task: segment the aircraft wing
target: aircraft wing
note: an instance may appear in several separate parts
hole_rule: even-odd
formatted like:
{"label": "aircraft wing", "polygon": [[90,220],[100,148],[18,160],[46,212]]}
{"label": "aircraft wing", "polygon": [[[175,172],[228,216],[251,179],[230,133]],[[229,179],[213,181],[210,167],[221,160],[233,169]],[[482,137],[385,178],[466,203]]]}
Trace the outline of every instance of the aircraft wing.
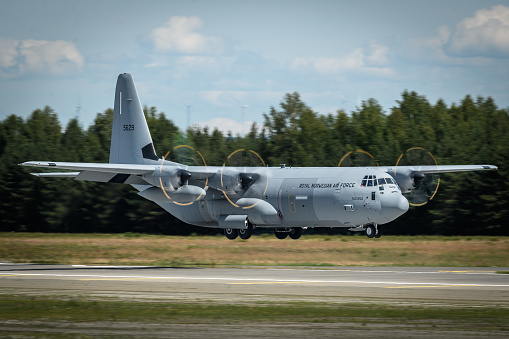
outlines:
{"label": "aircraft wing", "polygon": [[79,175],[82,172],[54,172],[50,173],[29,173],[32,175],[39,177],[66,177],[73,178]]}
{"label": "aircraft wing", "polygon": [[60,162],[34,161],[30,161],[18,164],[24,166],[58,169],[77,170],[81,172],[64,172],[42,173],[31,173],[32,175],[40,177],[70,177],[76,180],[99,182],[105,182],[131,184],[147,185],[147,182],[140,178],[139,175],[152,173],[160,166],[154,165],[129,164],[94,163]]}
{"label": "aircraft wing", "polygon": [[76,180],[99,182],[106,182],[130,184],[141,185],[147,185],[147,182],[138,176],[143,175],[149,175],[161,169],[180,165],[179,167],[184,169],[191,173],[194,179],[204,179],[215,175],[217,171],[217,167],[196,166],[180,167],[183,165],[169,162],[162,167],[160,164],[151,165],[137,164],[96,163],[59,162],[37,161],[28,161],[18,165],[33,167],[58,169],[77,170],[81,172],[65,172],[43,173],[31,173],[32,175],[40,177],[70,177]]}
{"label": "aircraft wing", "polygon": [[46,168],[64,169],[71,170],[89,171],[93,172],[114,173],[132,174],[137,175],[153,173],[160,166],[154,165],[130,164],[95,163],[60,162],[31,161],[19,164],[19,165],[26,166]]}
{"label": "aircraft wing", "polygon": [[405,172],[413,171],[418,172],[425,174],[430,174],[445,173],[456,172],[477,171],[494,170],[498,170],[498,167],[493,165],[434,165],[436,166],[430,165],[432,166],[403,166],[391,167],[381,166],[379,169],[383,170],[390,173]]}

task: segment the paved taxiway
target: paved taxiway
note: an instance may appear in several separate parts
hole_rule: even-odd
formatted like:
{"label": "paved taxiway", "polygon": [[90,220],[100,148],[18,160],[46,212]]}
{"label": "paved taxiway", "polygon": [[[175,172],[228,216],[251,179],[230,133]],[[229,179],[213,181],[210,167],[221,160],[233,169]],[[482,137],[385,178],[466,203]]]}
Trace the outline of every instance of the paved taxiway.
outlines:
{"label": "paved taxiway", "polygon": [[509,274],[496,274],[496,271],[509,271],[509,268],[430,268],[378,267],[374,268],[358,267],[339,267],[328,269],[286,268],[190,268],[102,266],[41,265],[23,264],[0,264],[0,293],[30,294],[83,295],[94,297],[115,297],[133,299],[146,299],[169,300],[174,299],[197,300],[215,300],[231,302],[248,302],[254,300],[286,300],[340,302],[401,302],[426,304],[447,303],[491,304],[509,307]]}

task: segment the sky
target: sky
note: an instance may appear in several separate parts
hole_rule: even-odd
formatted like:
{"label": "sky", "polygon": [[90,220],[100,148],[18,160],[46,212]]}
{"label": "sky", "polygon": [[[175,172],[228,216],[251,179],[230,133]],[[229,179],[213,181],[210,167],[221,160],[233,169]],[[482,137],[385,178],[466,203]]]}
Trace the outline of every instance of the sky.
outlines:
{"label": "sky", "polygon": [[263,114],[279,106],[285,94],[297,91],[307,105],[320,114],[335,114],[340,108],[349,113],[355,110],[364,99],[375,98],[388,114],[404,90],[415,91],[434,104],[440,97],[448,104],[459,103],[466,95],[492,97],[500,108],[509,108],[509,1],[474,0],[422,1],[400,0],[366,1],[316,0],[201,1],[116,0],[102,1],[0,0],[0,121],[13,114],[26,118],[35,110],[48,105],[55,110],[64,128],[69,120],[76,116],[86,129],[98,114],[113,106],[116,79],[119,73],[132,73],[142,105],[155,106],[184,131],[188,124],[241,134],[248,131],[252,122],[263,124]]}

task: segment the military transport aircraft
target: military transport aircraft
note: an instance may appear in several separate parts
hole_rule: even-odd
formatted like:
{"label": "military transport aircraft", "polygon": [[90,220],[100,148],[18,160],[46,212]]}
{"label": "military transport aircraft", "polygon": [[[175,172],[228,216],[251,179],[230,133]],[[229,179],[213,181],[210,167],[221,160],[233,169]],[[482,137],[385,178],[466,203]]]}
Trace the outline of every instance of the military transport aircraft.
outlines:
{"label": "military transport aircraft", "polygon": [[[199,165],[187,165],[173,161],[157,156],[131,74],[119,74],[116,87],[109,163],[90,163],[35,161],[25,162],[19,165],[79,171],[73,172],[31,173],[40,177],[72,177],[76,180],[129,184],[139,191],[139,195],[154,202],[179,219],[193,225],[223,229],[227,239],[248,239],[256,227],[273,228],[277,238],[300,238],[304,229],[311,227],[346,227],[353,231],[364,231],[369,238],[382,236],[381,225],[391,222],[409,210],[409,201],[403,194],[409,195],[410,204],[421,205],[434,196],[439,181],[437,173],[469,171],[496,170],[496,165],[466,165],[438,166],[431,155],[421,149],[411,149],[409,153],[416,152],[433,160],[424,165],[407,165],[401,156],[396,166],[386,167],[376,165],[357,167],[319,167],[299,168],[282,165],[269,168],[255,152],[247,150],[235,151],[229,158],[234,158],[238,152],[247,152],[253,157],[259,159],[263,166],[230,166],[226,163],[222,166],[207,166],[204,159]],[[370,154],[360,150],[343,158],[341,162],[347,162],[354,154]],[[425,197],[415,203],[412,199],[421,195]],[[200,153],[191,147],[185,146],[200,157]]]}

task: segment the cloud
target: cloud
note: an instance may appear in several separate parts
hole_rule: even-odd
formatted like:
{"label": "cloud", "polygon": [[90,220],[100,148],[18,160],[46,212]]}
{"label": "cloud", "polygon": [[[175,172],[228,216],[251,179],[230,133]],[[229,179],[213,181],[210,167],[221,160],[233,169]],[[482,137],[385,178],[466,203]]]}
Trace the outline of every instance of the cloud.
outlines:
{"label": "cloud", "polygon": [[290,65],[291,70],[306,69],[311,68],[319,73],[326,74],[340,74],[350,72],[372,76],[391,77],[395,75],[395,71],[388,67],[381,67],[387,64],[388,58],[389,48],[385,46],[380,45],[375,42],[371,42],[367,52],[362,48],[358,48],[346,56],[340,57],[300,57],[294,58]]}
{"label": "cloud", "polygon": [[502,5],[498,5],[488,9],[482,9],[477,11],[473,17],[465,18],[457,24],[456,29],[449,42],[449,50],[453,53],[466,56],[509,57],[509,7]]}
{"label": "cloud", "polygon": [[11,78],[27,74],[38,74],[61,75],[66,74],[80,69],[84,63],[84,59],[78,50],[74,43],[62,40],[52,41],[28,39],[26,40],[17,40],[0,38],[0,76],[7,78]]}
{"label": "cloud", "polygon": [[149,38],[153,43],[155,50],[161,53],[174,52],[186,54],[220,54],[223,49],[223,42],[220,37],[206,36],[196,32],[203,26],[202,20],[198,17],[194,16],[189,17],[181,16],[173,16],[165,24],[160,27],[156,28],[150,33]]}
{"label": "cloud", "polygon": [[[217,129],[224,134],[230,132],[234,135],[240,134],[242,135],[246,134],[250,132],[253,121],[246,121],[242,124],[234,120],[227,118],[215,118],[208,121],[202,121],[192,126],[197,126],[201,128],[208,127],[209,131],[214,131],[212,130]],[[262,126],[258,126],[258,132]]]}

